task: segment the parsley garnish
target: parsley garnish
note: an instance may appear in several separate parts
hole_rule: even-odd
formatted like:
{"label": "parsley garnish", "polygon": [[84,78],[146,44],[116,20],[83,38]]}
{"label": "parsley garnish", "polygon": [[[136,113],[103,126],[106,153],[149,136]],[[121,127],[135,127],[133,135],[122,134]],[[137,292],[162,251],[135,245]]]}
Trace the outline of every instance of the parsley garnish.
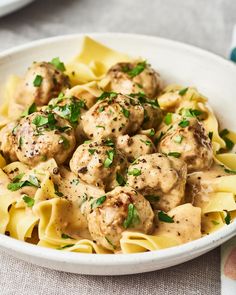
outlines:
{"label": "parsley garnish", "polygon": [[60,138],[58,142],[60,145],[62,143],[64,148],[67,149],[71,146],[70,145],[69,141],[66,137],[62,136],[60,136]]}
{"label": "parsley garnish", "polygon": [[149,137],[150,135],[151,137],[155,135],[155,130],[152,128],[149,133]]}
{"label": "parsley garnish", "polygon": [[146,195],[145,198],[150,202],[156,202],[160,200],[160,196],[154,195]]}
{"label": "parsley garnish", "polygon": [[125,180],[122,175],[117,172],[116,175],[116,179],[117,183],[121,186],[124,186],[126,184]]}
{"label": "parsley garnish", "polygon": [[110,151],[106,151],[107,156],[109,156],[105,159],[104,163],[104,167],[106,168],[108,168],[112,165],[114,158],[115,154],[115,150],[108,150]]}
{"label": "parsley garnish", "polygon": [[136,224],[140,222],[140,219],[136,208],[133,203],[129,204],[128,209],[128,213],[127,217],[124,221],[123,223],[123,227],[126,229],[135,225]]}
{"label": "parsley garnish", "polygon": [[59,57],[56,57],[52,59],[50,63],[53,65],[59,70],[63,72],[66,70],[65,67],[64,63],[60,61]]}
{"label": "parsley garnish", "polygon": [[100,125],[97,125],[96,128],[103,128],[105,131],[105,127]]}
{"label": "parsley garnish", "polygon": [[48,123],[48,118],[40,115],[38,115],[33,119],[32,123],[38,127],[40,127]]}
{"label": "parsley garnish", "polygon": [[230,150],[234,147],[234,142],[233,142],[226,136],[230,133],[229,132],[227,129],[223,129],[219,134],[225,142],[226,146],[227,149]]}
{"label": "parsley garnish", "polygon": [[31,186],[39,188],[40,187],[39,180],[38,181],[37,177],[31,175],[29,176],[29,180],[22,181],[18,181],[23,177],[24,174],[19,174],[19,175],[14,178],[13,178],[12,182],[8,184],[7,188],[12,191],[16,191],[23,187],[27,186]]}
{"label": "parsley garnish", "polygon": [[62,233],[61,236],[62,239],[72,239],[69,235]]}
{"label": "parsley garnish", "polygon": [[99,112],[103,112],[104,111],[104,107],[102,106],[103,107],[99,107]]}
{"label": "parsley garnish", "polygon": [[231,170],[226,168],[223,170],[227,173],[229,173],[236,174],[236,170]]}
{"label": "parsley garnish", "polygon": [[164,135],[164,134],[166,134],[161,131],[159,135],[157,135],[159,136],[155,138],[154,143],[157,145],[160,141]]}
{"label": "parsley garnish", "polygon": [[148,140],[144,140],[140,139],[141,142],[145,143],[145,145],[150,146],[152,145],[152,142]]}
{"label": "parsley garnish", "polygon": [[218,224],[220,223],[215,220],[211,220],[211,222],[215,225],[220,225]]}
{"label": "parsley garnish", "polygon": [[78,180],[80,179],[73,179],[72,182],[72,184],[78,185],[80,181]]}
{"label": "parsley garnish", "polygon": [[29,108],[22,113],[21,117],[24,117],[33,113],[37,111],[37,108],[35,103],[33,103]]}
{"label": "parsley garnish", "polygon": [[74,244],[68,244],[59,248],[58,249],[58,250],[62,250],[66,248],[68,248],[74,246]]}
{"label": "parsley garnish", "polygon": [[185,89],[181,89],[179,92],[179,95],[184,96],[188,90],[190,88],[183,88]]}
{"label": "parsley garnish", "polygon": [[124,108],[122,108],[122,112],[126,118],[129,118],[130,114],[130,111]]}
{"label": "parsley garnish", "polygon": [[133,168],[133,170],[129,171],[128,172],[129,175],[137,176],[141,175],[141,170],[136,168]]}
{"label": "parsley garnish", "polygon": [[181,121],[178,125],[183,128],[184,128],[188,126],[189,126],[190,122],[187,120],[185,119]]}
{"label": "parsley garnish", "polygon": [[114,147],[115,144],[114,143],[111,139],[107,139],[103,141],[104,145],[112,147]]}
{"label": "parsley garnish", "polygon": [[213,132],[209,132],[208,135],[209,139],[212,140],[213,136]]}
{"label": "parsley garnish", "polygon": [[159,210],[158,215],[159,220],[165,222],[170,223],[174,223],[174,222],[173,218],[168,215],[162,211],[160,211]]}
{"label": "parsley garnish", "polygon": [[181,113],[186,117],[197,117],[203,113],[202,111],[195,109],[184,109],[184,113]]}
{"label": "parsley garnish", "polygon": [[231,221],[231,217],[229,212],[225,210],[226,214],[226,217],[224,219],[226,224],[229,225]]}
{"label": "parsley garnish", "polygon": [[112,100],[117,97],[118,94],[115,92],[103,92],[101,96],[97,98],[99,99],[96,100],[100,101],[98,100],[106,100],[104,99],[109,98],[109,100]]}
{"label": "parsley garnish", "polygon": [[181,155],[181,153],[177,152],[170,152],[166,155],[171,156],[177,158],[179,158]]}
{"label": "parsley garnish", "polygon": [[106,241],[114,248],[112,249],[116,249],[116,246],[105,236]]}
{"label": "parsley garnish", "polygon": [[43,80],[43,77],[40,75],[36,75],[36,76],[33,82],[34,87],[39,87],[41,84]]}
{"label": "parsley garnish", "polygon": [[59,191],[59,189],[58,185],[54,183],[54,186],[55,194],[60,197],[63,197],[63,193]]}
{"label": "parsley garnish", "polygon": [[22,198],[27,205],[29,207],[33,207],[33,206],[35,202],[35,200],[27,195],[24,195],[23,198]]}
{"label": "parsley garnish", "polygon": [[104,196],[106,195],[102,196],[94,201],[91,206],[92,209],[94,209],[98,207],[106,201],[106,196]]}
{"label": "parsley garnish", "polygon": [[170,125],[172,122],[172,113],[167,113],[167,114],[164,119],[164,121],[166,125]]}
{"label": "parsley garnish", "polygon": [[88,149],[89,154],[93,155],[96,151],[96,149]]}
{"label": "parsley garnish", "polygon": [[78,122],[78,120],[80,117],[82,107],[84,110],[86,107],[85,103],[81,100],[71,100],[71,103],[67,104],[63,106],[56,106],[54,107],[54,111],[61,117],[65,118],[66,119],[71,123],[73,124]]}
{"label": "parsley garnish", "polygon": [[133,78],[141,73],[145,69],[147,65],[146,61],[142,61],[144,62],[139,62],[133,69],[129,70],[128,66],[127,68],[128,69],[124,71],[123,69],[123,71],[127,73],[131,78]]}

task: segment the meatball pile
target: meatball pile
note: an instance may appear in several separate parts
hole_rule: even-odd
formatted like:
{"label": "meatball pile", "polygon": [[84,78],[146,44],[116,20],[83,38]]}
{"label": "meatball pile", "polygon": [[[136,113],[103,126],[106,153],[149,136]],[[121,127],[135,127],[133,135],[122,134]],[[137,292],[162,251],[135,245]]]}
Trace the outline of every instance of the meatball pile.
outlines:
{"label": "meatball pile", "polygon": [[123,230],[136,230],[147,234],[152,233],[157,219],[156,214],[161,211],[168,212],[185,203],[185,189],[187,173],[207,169],[211,166],[213,157],[211,142],[201,122],[196,118],[182,118],[169,127],[161,136],[157,136],[165,114],[158,105],[157,97],[162,91],[162,81],[159,74],[145,62],[127,63],[118,63],[109,70],[105,78],[108,82],[102,94],[96,98],[90,99],[88,105],[83,97],[73,96],[74,91],[70,91],[67,76],[52,63],[41,62],[33,64],[27,72],[16,95],[18,103],[25,101],[30,108],[16,121],[5,126],[0,132],[0,149],[5,158],[12,162],[18,160],[30,166],[34,166],[53,157],[59,166],[67,166],[77,177],[87,184],[103,189],[106,193],[98,198],[86,198],[88,228],[92,238],[96,243],[112,251],[120,249],[120,241]]}

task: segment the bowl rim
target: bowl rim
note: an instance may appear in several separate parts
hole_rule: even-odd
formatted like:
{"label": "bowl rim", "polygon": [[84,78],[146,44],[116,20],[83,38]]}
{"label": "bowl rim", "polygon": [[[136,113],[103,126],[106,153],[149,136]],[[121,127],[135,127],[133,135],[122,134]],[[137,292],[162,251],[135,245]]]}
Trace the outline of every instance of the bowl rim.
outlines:
{"label": "bowl rim", "polygon": [[[151,263],[164,262],[165,260],[175,258],[179,256],[184,256],[186,261],[194,257],[189,257],[192,251],[196,251],[199,255],[206,251],[206,247],[210,245],[212,246],[209,250],[218,246],[235,235],[236,231],[236,219],[234,222],[208,235],[196,240],[170,248],[146,252],[139,253],[111,255],[105,254],[88,254],[84,253],[60,251],[35,245],[9,237],[3,234],[0,234],[0,247],[11,250],[28,256],[45,259],[51,261],[69,263],[73,265],[100,266],[122,266],[139,264],[144,263]],[[120,33],[81,33],[79,34],[73,34],[50,37],[26,43],[0,52],[0,60],[25,50],[35,48],[41,45],[45,45],[66,40],[80,38],[87,36],[94,38],[98,37],[110,39],[115,38],[132,38],[142,40],[142,41],[149,40],[157,41],[165,45],[167,45],[196,54],[200,57],[203,56],[227,67],[234,72],[236,77],[236,67],[233,63],[218,55],[197,47],[177,41],[159,37],[138,34]]]}

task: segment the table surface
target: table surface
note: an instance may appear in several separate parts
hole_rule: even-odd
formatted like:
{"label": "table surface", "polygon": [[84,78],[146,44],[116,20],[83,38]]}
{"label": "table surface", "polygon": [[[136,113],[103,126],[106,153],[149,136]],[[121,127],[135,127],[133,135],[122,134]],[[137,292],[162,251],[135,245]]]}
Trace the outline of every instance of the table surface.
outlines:
{"label": "table surface", "polygon": [[[227,57],[232,33],[233,26],[236,22],[236,1],[232,0],[151,0],[55,0],[38,0],[22,10],[0,19],[0,51],[37,39],[65,34],[92,32],[118,32],[137,33],[164,37],[192,44],[211,51],[223,56]],[[1,295],[12,294],[33,294],[48,294],[52,295],[65,294],[125,294],[134,295],[169,294],[180,295],[185,294],[189,295],[194,294],[220,294],[220,252],[218,248],[207,254],[182,265],[163,270],[144,274],[119,277],[102,277],[78,275],[54,271],[32,265],[13,258],[0,251],[0,290]]]}

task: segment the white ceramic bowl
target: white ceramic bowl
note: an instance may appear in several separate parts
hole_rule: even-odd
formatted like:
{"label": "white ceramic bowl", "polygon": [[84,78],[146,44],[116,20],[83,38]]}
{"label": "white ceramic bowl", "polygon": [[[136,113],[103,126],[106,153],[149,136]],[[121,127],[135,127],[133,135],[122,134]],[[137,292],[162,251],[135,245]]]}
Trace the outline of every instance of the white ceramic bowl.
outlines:
{"label": "white ceramic bowl", "polygon": [[28,4],[34,0],[0,0],[0,17],[6,15],[19,9],[27,5]]}
{"label": "white ceramic bowl", "polygon": [[[194,85],[208,97],[222,124],[236,130],[235,110],[236,106],[236,67],[231,63],[213,54],[191,46],[168,40],[138,35],[118,34],[88,34],[92,37],[114,48],[135,56],[145,57],[161,74],[168,83],[175,82],[185,85]],[[104,255],[69,253],[40,247],[22,242],[0,234],[0,247],[10,254],[29,262],[42,266],[63,271],[85,274],[98,275],[115,275],[139,273],[165,268],[190,260],[220,245],[235,235],[236,231],[236,221],[210,235],[186,244],[171,248],[158,251],[136,254]],[[35,42],[12,49],[0,54],[0,93],[8,75],[13,73],[22,74],[33,61],[48,60],[59,55],[63,61],[67,61],[77,53],[79,45],[82,39],[82,34],[52,38]]]}

